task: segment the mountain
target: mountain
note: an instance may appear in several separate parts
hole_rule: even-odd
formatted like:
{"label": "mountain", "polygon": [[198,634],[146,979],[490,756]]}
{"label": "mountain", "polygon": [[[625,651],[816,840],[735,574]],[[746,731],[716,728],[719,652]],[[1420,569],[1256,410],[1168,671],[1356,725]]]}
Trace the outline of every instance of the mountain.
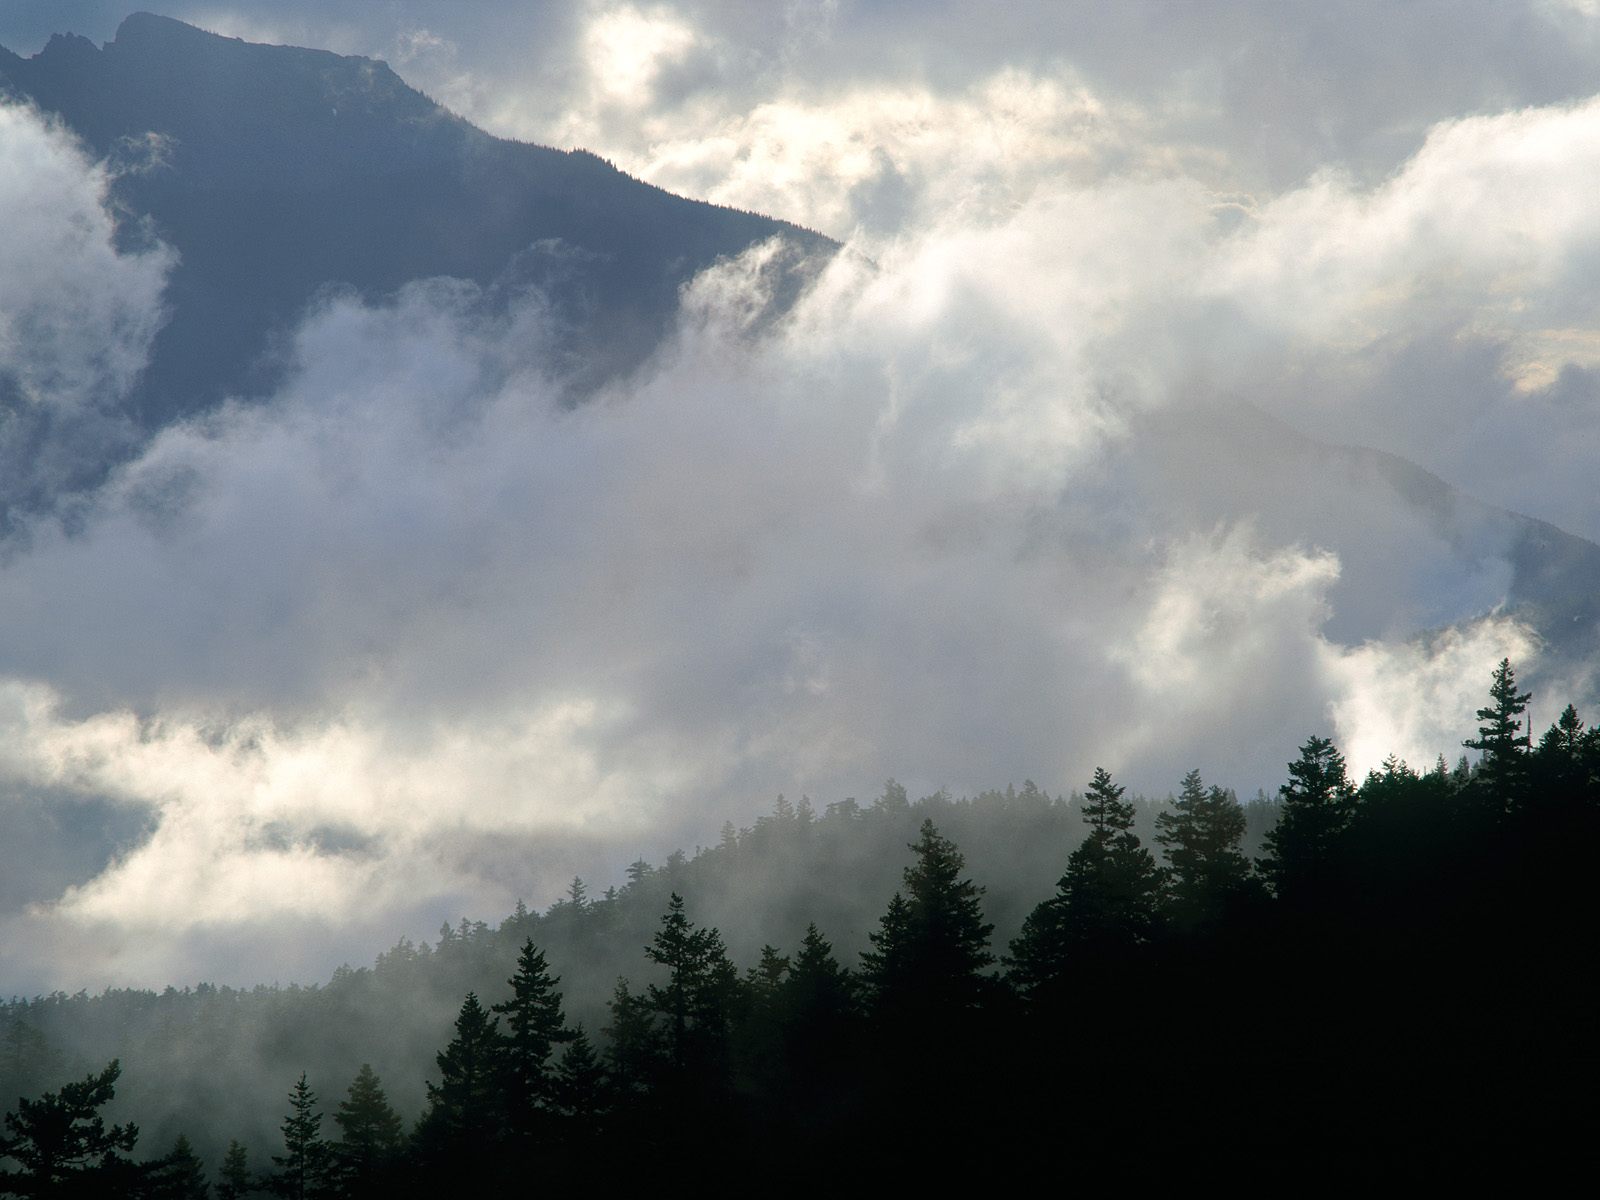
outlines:
{"label": "mountain", "polygon": [[1424,635],[1499,611],[1515,615],[1537,631],[1546,645],[1545,659],[1562,673],[1600,654],[1600,546],[1535,518],[1483,503],[1411,461],[1381,450],[1314,439],[1249,405],[1220,405],[1184,416],[1152,418],[1129,439],[1129,453],[1108,470],[1124,473],[1151,511],[1165,511],[1176,528],[1201,535],[1219,526],[1248,521],[1272,544],[1324,548],[1339,555],[1340,571],[1332,593],[1326,632],[1341,643]]}
{"label": "mountain", "polygon": [[[625,175],[597,156],[493,138],[431,101],[377,60],[220,37],[172,19],[141,13],[128,17],[105,46],[59,33],[27,60],[0,47],[0,91],[60,117],[94,154],[117,162],[138,151],[142,169],[120,172],[115,185],[117,203],[180,254],[166,294],[172,315],[158,337],[133,405],[145,429],[207,407],[227,394],[264,392],[276,376],[271,348],[318,291],[333,284],[377,299],[420,277],[448,276],[475,281],[502,298],[535,284],[554,296],[573,360],[603,374],[638,363],[668,325],[681,286],[706,266],[773,236],[787,237],[801,256],[835,250],[830,240],[782,221],[681,198]],[[125,221],[127,237],[138,236],[139,221]]]}

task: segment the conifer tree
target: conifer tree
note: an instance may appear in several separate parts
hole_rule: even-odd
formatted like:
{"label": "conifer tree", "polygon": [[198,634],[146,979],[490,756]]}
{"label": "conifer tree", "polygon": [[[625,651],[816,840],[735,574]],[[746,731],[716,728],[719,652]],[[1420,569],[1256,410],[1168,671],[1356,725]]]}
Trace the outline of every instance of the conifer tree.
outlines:
{"label": "conifer tree", "polygon": [[739,990],[739,980],[716,928],[696,928],[687,918],[682,896],[673,892],[659,929],[645,953],[650,960],[668,969],[666,986],[648,985],[645,998],[650,1009],[662,1017],[668,1067],[683,1076],[698,1075],[706,1085],[719,1086],[726,1073],[730,1026]]}
{"label": "conifer tree", "polygon": [[758,963],[747,971],[743,992],[744,1002],[736,1024],[735,1050],[740,1081],[743,1088],[770,1092],[778,1086],[776,1081],[782,1065],[783,1016],[780,1005],[781,986],[790,966],[790,960],[770,945],[763,945]]}
{"label": "conifer tree", "polygon": [[341,1136],[332,1148],[342,1195],[352,1198],[384,1195],[391,1182],[391,1175],[403,1145],[405,1133],[403,1121],[390,1104],[378,1078],[369,1064],[363,1064],[333,1116]]}
{"label": "conifer tree", "polygon": [[186,1136],[179,1134],[170,1152],[150,1166],[145,1192],[149,1200],[209,1200],[211,1190],[204,1167]]}
{"label": "conifer tree", "polygon": [[910,904],[898,890],[891,898],[877,930],[868,933],[871,949],[862,952],[861,980],[880,1006],[884,997],[906,994],[913,990],[913,921]]}
{"label": "conifer tree", "polygon": [[812,922],[808,927],[800,946],[778,988],[787,1019],[792,1022],[800,1018],[800,1014],[842,1016],[848,1014],[854,1002],[850,976],[836,960],[829,942]]}
{"label": "conifer tree", "polygon": [[321,1134],[322,1114],[316,1110],[316,1096],[308,1086],[307,1075],[303,1071],[289,1095],[290,1109],[281,1127],[284,1143],[284,1154],[272,1156],[272,1161],[279,1168],[267,1180],[268,1189],[275,1195],[291,1200],[312,1200],[331,1194],[331,1156]]}
{"label": "conifer tree", "polygon": [[1039,904],[1025,921],[1020,936],[1010,945],[1010,979],[1024,995],[1039,1001],[1056,988],[1075,958],[1121,955],[1152,940],[1158,928],[1164,879],[1152,856],[1133,831],[1135,808],[1123,798],[1125,790],[1102,768],[1097,768],[1084,795],[1083,817],[1088,828],[1086,839],[1070,854],[1055,896]]}
{"label": "conifer tree", "polygon": [[1542,737],[1531,759],[1530,796],[1546,811],[1556,806],[1571,810],[1582,806],[1600,779],[1600,734],[1594,729],[1586,729],[1574,706],[1569,704]]}
{"label": "conifer tree", "polygon": [[553,1076],[551,1092],[553,1108],[566,1124],[569,1138],[598,1133],[599,1127],[610,1107],[610,1092],[606,1073],[590,1040],[581,1025],[575,1027]]}
{"label": "conifer tree", "polygon": [[0,1158],[11,1158],[21,1170],[0,1172],[0,1190],[26,1196],[119,1196],[133,1193],[139,1171],[128,1157],[138,1140],[138,1128],[130,1123],[107,1127],[98,1110],[114,1098],[116,1081],[120,1075],[120,1062],[114,1059],[104,1070],[33,1100],[19,1098],[16,1111],[5,1113],[6,1136],[0,1138]]}
{"label": "conifer tree", "polygon": [[777,1008],[783,1028],[783,1084],[796,1092],[797,1108],[805,1112],[815,1110],[813,1095],[833,1085],[856,1051],[852,1034],[856,1009],[853,984],[849,974],[836,960],[830,944],[812,923],[777,990]]}
{"label": "conifer tree", "polygon": [[503,1043],[496,1018],[489,1015],[473,992],[467,993],[454,1024],[455,1038],[435,1057],[440,1075],[439,1083],[427,1083],[429,1109],[424,1119],[435,1137],[454,1147],[477,1149],[494,1141],[498,1131],[494,1126],[499,1107],[497,1083],[498,1067]]}
{"label": "conifer tree", "polygon": [[1229,901],[1241,895],[1248,884],[1250,864],[1239,848],[1247,823],[1243,809],[1229,792],[1217,786],[1206,788],[1197,769],[1187,773],[1172,807],[1158,815],[1156,841],[1162,846],[1170,866],[1169,900],[1177,923],[1187,929],[1210,924],[1221,917]]}
{"label": "conifer tree", "polygon": [[560,980],[550,975],[544,955],[528,939],[519,954],[517,971],[509,981],[513,993],[507,1001],[494,1005],[492,1011],[505,1016],[506,1024],[501,1062],[508,1129],[522,1139],[537,1137],[539,1111],[548,1107],[551,1100],[550,1060],[555,1047],[572,1040],[574,1034],[566,1028],[560,993],[555,989]]}
{"label": "conifer tree", "polygon": [[1290,781],[1280,786],[1281,808],[1278,822],[1266,836],[1267,854],[1260,862],[1261,870],[1282,899],[1298,900],[1317,893],[1330,885],[1338,842],[1353,814],[1355,792],[1346,775],[1345,761],[1330,739],[1313,736],[1302,746],[1300,759],[1288,765]]}
{"label": "conifer tree", "polygon": [[231,1140],[220,1167],[216,1192],[218,1200],[239,1200],[257,1192],[256,1180],[249,1166],[248,1151],[237,1139]]}
{"label": "conifer tree", "polygon": [[1532,694],[1517,692],[1514,672],[1508,659],[1503,659],[1493,673],[1490,705],[1477,710],[1479,737],[1463,742],[1464,747],[1482,752],[1474,783],[1496,811],[1509,812],[1521,808],[1527,800],[1529,737],[1522,732],[1522,717]]}
{"label": "conifer tree", "polygon": [[976,1009],[993,994],[994,980],[984,972],[995,961],[987,946],[993,926],[983,920],[981,904],[982,889],[963,877],[966,861],[952,841],[940,835],[930,818],[922,823],[919,840],[911,846],[916,858],[903,874],[903,890],[892,899],[878,930],[868,935],[873,948],[863,954],[862,978],[872,996],[874,1009],[881,1019],[896,1020]]}
{"label": "conifer tree", "polygon": [[611,1023],[604,1031],[610,1040],[607,1053],[610,1075],[623,1099],[635,1097],[646,1089],[659,1073],[662,1054],[660,1034],[647,999],[633,993],[625,979],[619,979],[610,1004]]}

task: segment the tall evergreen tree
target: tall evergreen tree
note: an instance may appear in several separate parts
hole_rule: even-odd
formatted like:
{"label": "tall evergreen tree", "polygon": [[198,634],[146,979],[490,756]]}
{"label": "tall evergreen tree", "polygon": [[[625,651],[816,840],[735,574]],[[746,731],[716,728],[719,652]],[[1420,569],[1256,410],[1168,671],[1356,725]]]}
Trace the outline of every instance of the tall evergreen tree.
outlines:
{"label": "tall evergreen tree", "polygon": [[257,1181],[249,1166],[248,1151],[237,1139],[231,1140],[220,1166],[216,1191],[218,1200],[240,1200],[257,1192]]}
{"label": "tall evergreen tree", "polygon": [[1231,794],[1218,786],[1206,788],[1197,769],[1189,771],[1183,779],[1180,792],[1170,809],[1158,814],[1156,841],[1162,846],[1170,867],[1169,903],[1177,925],[1190,929],[1214,923],[1222,916],[1230,902],[1240,896],[1248,886],[1251,864],[1239,849],[1248,821],[1242,808]]}
{"label": "tall evergreen tree", "polygon": [[661,1037],[646,997],[633,993],[625,979],[619,979],[609,1006],[611,1023],[604,1031],[609,1037],[607,1056],[610,1075],[622,1101],[631,1101],[644,1092],[659,1073],[662,1056]]}
{"label": "tall evergreen tree", "polygon": [[369,1064],[363,1064],[333,1116],[341,1134],[332,1151],[342,1195],[353,1200],[384,1195],[391,1188],[393,1172],[403,1146],[405,1134],[403,1120],[390,1104],[379,1079]]}
{"label": "tall evergreen tree", "polygon": [[1355,790],[1346,775],[1345,761],[1331,740],[1314,735],[1302,746],[1300,759],[1289,764],[1290,781],[1280,786],[1280,819],[1266,837],[1267,854],[1260,862],[1261,870],[1282,899],[1297,900],[1320,893],[1332,883],[1339,839],[1349,824],[1354,810]]}
{"label": "tall evergreen tree", "polygon": [[551,1090],[552,1106],[563,1122],[566,1141],[587,1141],[600,1133],[611,1103],[609,1080],[592,1043],[582,1027],[574,1029],[559,1063],[553,1073]]}
{"label": "tall evergreen tree", "polygon": [[150,1165],[145,1193],[149,1200],[209,1200],[211,1190],[204,1167],[186,1136],[180,1134],[168,1154]]}
{"label": "tall evergreen tree", "polygon": [[1152,856],[1133,830],[1135,812],[1132,803],[1123,799],[1125,791],[1103,768],[1097,768],[1084,795],[1083,817],[1088,829],[1086,839],[1070,854],[1055,896],[1039,904],[1025,921],[1020,936],[1010,944],[1011,981],[1025,995],[1040,1001],[1053,992],[1075,959],[1121,955],[1152,940],[1158,928],[1164,879]]}
{"label": "tall evergreen tree", "polygon": [[1586,728],[1575,707],[1569,704],[1542,737],[1531,759],[1530,795],[1542,809],[1560,808],[1571,810],[1587,803],[1600,779],[1600,732]]}
{"label": "tall evergreen tree", "polygon": [[952,841],[940,835],[931,819],[923,821],[918,842],[911,845],[916,860],[904,871],[902,892],[895,894],[876,932],[868,934],[873,948],[862,954],[862,977],[879,1018],[889,1022],[976,1009],[994,993],[994,981],[985,971],[995,960],[987,945],[994,926],[984,921],[981,904],[983,889],[964,877],[965,859]]}
{"label": "tall evergreen tree", "polygon": [[505,1017],[507,1029],[503,1039],[502,1067],[507,1126],[514,1136],[525,1139],[537,1137],[540,1111],[548,1108],[551,1100],[551,1058],[554,1048],[573,1039],[574,1034],[566,1028],[560,993],[555,989],[560,980],[550,975],[544,955],[528,939],[518,957],[517,971],[509,981],[513,993],[507,1001],[493,1006],[492,1011]]}
{"label": "tall evergreen tree", "polygon": [[330,1195],[332,1191],[332,1162],[329,1149],[321,1134],[322,1114],[316,1110],[316,1096],[309,1087],[306,1075],[303,1071],[289,1095],[290,1109],[281,1127],[284,1143],[284,1154],[272,1156],[272,1161],[279,1168],[267,1180],[268,1189],[275,1195],[291,1200],[312,1200]]}
{"label": "tall evergreen tree", "polygon": [[770,945],[763,945],[758,963],[747,971],[743,989],[743,1003],[736,1021],[735,1050],[736,1072],[741,1089],[771,1094],[778,1086],[782,1069],[783,1021],[780,998],[782,983],[790,968],[790,960]]}
{"label": "tall evergreen tree", "polygon": [[497,1120],[499,1112],[498,1071],[503,1043],[497,1020],[484,1009],[475,993],[467,993],[454,1024],[455,1038],[435,1057],[440,1076],[439,1083],[427,1082],[429,1106],[424,1118],[431,1143],[447,1157],[479,1155],[499,1139]]}
{"label": "tall evergreen tree", "polygon": [[1479,736],[1462,743],[1466,748],[1479,750],[1481,755],[1474,783],[1493,808],[1502,812],[1516,811],[1525,804],[1528,794],[1529,741],[1520,718],[1526,711],[1532,693],[1518,693],[1514,673],[1508,659],[1503,659],[1493,673],[1490,704],[1478,710]]}
{"label": "tall evergreen tree", "polygon": [[849,1073],[857,1056],[854,985],[849,973],[838,963],[827,940],[812,923],[777,990],[777,1010],[781,1023],[782,1038],[781,1085],[789,1090],[795,1111],[810,1119],[826,1117],[824,1096],[837,1100],[841,1082]]}
{"label": "tall evergreen tree", "polygon": [[673,892],[659,929],[645,953],[650,960],[666,968],[668,976],[665,986],[648,985],[645,996],[648,1007],[662,1018],[668,1067],[685,1080],[694,1075],[707,1085],[720,1089],[727,1076],[730,1026],[739,992],[739,978],[716,928],[697,928],[688,920],[682,896]]}

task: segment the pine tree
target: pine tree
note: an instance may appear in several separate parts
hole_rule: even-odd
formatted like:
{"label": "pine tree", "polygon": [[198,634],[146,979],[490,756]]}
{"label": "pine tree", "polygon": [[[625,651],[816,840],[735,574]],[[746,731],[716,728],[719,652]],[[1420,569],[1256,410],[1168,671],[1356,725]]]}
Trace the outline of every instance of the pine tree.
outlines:
{"label": "pine tree", "polygon": [[1259,862],[1262,871],[1282,899],[1296,900],[1320,893],[1331,884],[1339,839],[1348,826],[1354,810],[1355,791],[1346,776],[1345,761],[1330,739],[1313,736],[1301,747],[1301,757],[1288,766],[1290,781],[1280,787],[1281,806],[1278,824],[1266,835],[1267,855]]}
{"label": "pine tree", "polygon": [[1169,810],[1158,814],[1156,840],[1164,849],[1171,871],[1169,898],[1176,922],[1187,929],[1211,924],[1223,915],[1230,901],[1240,896],[1248,886],[1251,865],[1239,848],[1248,823],[1244,811],[1230,793],[1219,787],[1206,788],[1197,769],[1184,776],[1179,795]]}
{"label": "pine tree", "polygon": [[98,1110],[113,1099],[121,1064],[115,1059],[104,1070],[33,1100],[19,1099],[17,1111],[5,1114],[6,1137],[0,1138],[0,1158],[12,1158],[22,1169],[0,1173],[0,1190],[31,1196],[115,1196],[132,1194],[139,1172],[128,1157],[138,1140],[138,1128],[131,1123],[107,1128]]}
{"label": "pine tree", "polygon": [[341,1138],[331,1147],[343,1196],[353,1198],[384,1195],[388,1189],[391,1173],[399,1157],[405,1134],[403,1121],[390,1104],[378,1078],[369,1064],[363,1064],[333,1116]]}
{"label": "pine tree", "polygon": [[672,893],[667,911],[651,944],[645,948],[646,957],[669,971],[666,986],[648,985],[645,996],[648,1008],[662,1017],[668,1067],[682,1077],[696,1076],[706,1085],[719,1089],[727,1076],[730,1025],[739,991],[739,980],[716,928],[698,929],[687,918],[682,895]]}
{"label": "pine tree", "polygon": [[218,1200],[239,1200],[257,1192],[256,1180],[249,1166],[248,1151],[238,1140],[231,1140],[221,1164],[216,1192]]}
{"label": "pine tree", "polygon": [[606,1056],[610,1075],[621,1098],[633,1098],[644,1092],[659,1074],[662,1055],[660,1032],[646,998],[632,993],[626,979],[619,979],[609,1005],[611,1024],[603,1029],[609,1040]]}
{"label": "pine tree", "polygon": [[1529,738],[1522,733],[1521,716],[1526,710],[1531,694],[1517,692],[1514,673],[1508,659],[1503,659],[1493,673],[1490,705],[1476,711],[1480,722],[1478,738],[1464,741],[1464,747],[1482,752],[1475,781],[1476,786],[1496,810],[1506,813],[1521,808],[1527,800]]}
{"label": "pine tree", "polygon": [[331,1194],[331,1158],[328,1147],[321,1135],[322,1114],[316,1110],[316,1097],[309,1087],[306,1075],[303,1071],[289,1095],[290,1109],[281,1128],[284,1141],[284,1155],[273,1155],[272,1161],[279,1168],[267,1181],[268,1190],[288,1200],[309,1200]]}
{"label": "pine tree", "polygon": [[834,1089],[855,1057],[854,1021],[856,1010],[853,981],[835,958],[830,944],[811,923],[777,991],[777,1007],[782,1030],[783,1085],[793,1094],[795,1110],[818,1116],[818,1097]]}
{"label": "pine tree", "polygon": [[834,957],[831,945],[812,922],[808,927],[800,947],[779,987],[780,999],[788,1020],[795,1021],[802,1014],[846,1016],[853,1005],[853,989],[849,974]]}
{"label": "pine tree", "polygon": [[985,971],[995,961],[987,946],[994,926],[984,921],[981,906],[982,889],[963,877],[966,862],[953,842],[939,834],[931,819],[923,821],[918,842],[911,845],[916,857],[903,874],[903,892],[893,897],[877,931],[868,935],[873,948],[863,954],[862,978],[873,998],[873,1006],[880,1019],[896,1021],[978,1009],[993,993],[994,981]]}
{"label": "pine tree", "polygon": [[517,971],[509,981],[513,996],[491,1010],[506,1017],[507,1030],[503,1040],[502,1064],[508,1128],[519,1138],[534,1138],[538,1132],[538,1113],[550,1104],[550,1060],[555,1047],[572,1040],[574,1034],[566,1028],[560,993],[555,989],[560,979],[551,977],[543,953],[535,948],[531,939],[526,941],[519,955]]}
{"label": "pine tree", "polygon": [[203,1165],[195,1153],[187,1137],[180,1134],[168,1154],[150,1165],[145,1193],[149,1200],[208,1200],[211,1190]]}
{"label": "pine tree", "polygon": [[1024,995],[1041,1001],[1057,987],[1074,961],[1122,956],[1150,942],[1158,932],[1165,877],[1133,830],[1135,811],[1131,802],[1123,800],[1124,791],[1103,768],[1097,768],[1084,795],[1083,817],[1089,830],[1085,839],[1070,855],[1056,895],[1037,906],[1026,920],[1020,935],[1010,946],[1011,981]]}
{"label": "pine tree", "polygon": [[790,967],[790,960],[770,945],[763,945],[758,963],[748,970],[743,989],[744,1002],[736,1024],[735,1047],[740,1089],[769,1093],[776,1089],[776,1077],[781,1070],[782,1056],[783,1016],[780,1010],[781,985]]}
{"label": "pine tree", "polygon": [[1600,733],[1593,729],[1586,729],[1574,706],[1569,704],[1542,737],[1530,763],[1530,797],[1546,812],[1554,808],[1573,810],[1585,805],[1594,793],[1600,777]]}
{"label": "pine tree", "polygon": [[441,1080],[427,1083],[429,1109],[425,1120],[450,1143],[478,1147],[493,1140],[495,1115],[498,1109],[497,1069],[503,1044],[497,1021],[482,1006],[475,993],[467,993],[454,1024],[455,1038],[435,1057]]}
{"label": "pine tree", "polygon": [[587,1035],[580,1025],[574,1029],[553,1076],[551,1092],[553,1109],[567,1125],[567,1140],[581,1140],[597,1134],[610,1106],[610,1090],[606,1073]]}

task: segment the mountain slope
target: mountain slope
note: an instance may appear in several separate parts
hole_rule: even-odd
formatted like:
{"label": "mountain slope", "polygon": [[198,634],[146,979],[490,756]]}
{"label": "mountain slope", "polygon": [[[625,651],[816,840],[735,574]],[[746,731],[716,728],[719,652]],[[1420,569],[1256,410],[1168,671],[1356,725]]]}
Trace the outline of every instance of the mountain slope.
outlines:
{"label": "mountain slope", "polygon": [[1153,505],[1192,531],[1203,532],[1215,524],[1248,520],[1276,545],[1297,544],[1332,549],[1341,562],[1327,631],[1343,642],[1404,636],[1470,621],[1497,609],[1519,616],[1545,639],[1548,660],[1562,667],[1591,660],[1600,647],[1600,546],[1542,521],[1481,502],[1410,461],[1376,449],[1330,444],[1305,435],[1254,408],[1225,406],[1152,423],[1140,433],[1135,457],[1122,465]]}
{"label": "mountain slope", "polygon": [[151,429],[233,393],[265,390],[276,375],[269,350],[319,289],[334,283],[378,297],[414,279],[444,275],[500,286],[502,295],[533,283],[554,293],[560,318],[573,328],[572,355],[607,371],[639,361],[667,325],[680,287],[701,268],[778,234],[805,251],[832,251],[827,239],[780,221],[684,199],[624,175],[593,155],[504,141],[481,132],[408,86],[382,62],[313,50],[253,44],[210,34],[171,19],[141,13],[129,17],[103,48],[77,36],[57,35],[32,59],[0,54],[0,89],[59,116],[96,155],[133,165],[116,182],[118,200],[180,254],[167,294],[173,314],[157,341],[136,401],[143,424]]}

